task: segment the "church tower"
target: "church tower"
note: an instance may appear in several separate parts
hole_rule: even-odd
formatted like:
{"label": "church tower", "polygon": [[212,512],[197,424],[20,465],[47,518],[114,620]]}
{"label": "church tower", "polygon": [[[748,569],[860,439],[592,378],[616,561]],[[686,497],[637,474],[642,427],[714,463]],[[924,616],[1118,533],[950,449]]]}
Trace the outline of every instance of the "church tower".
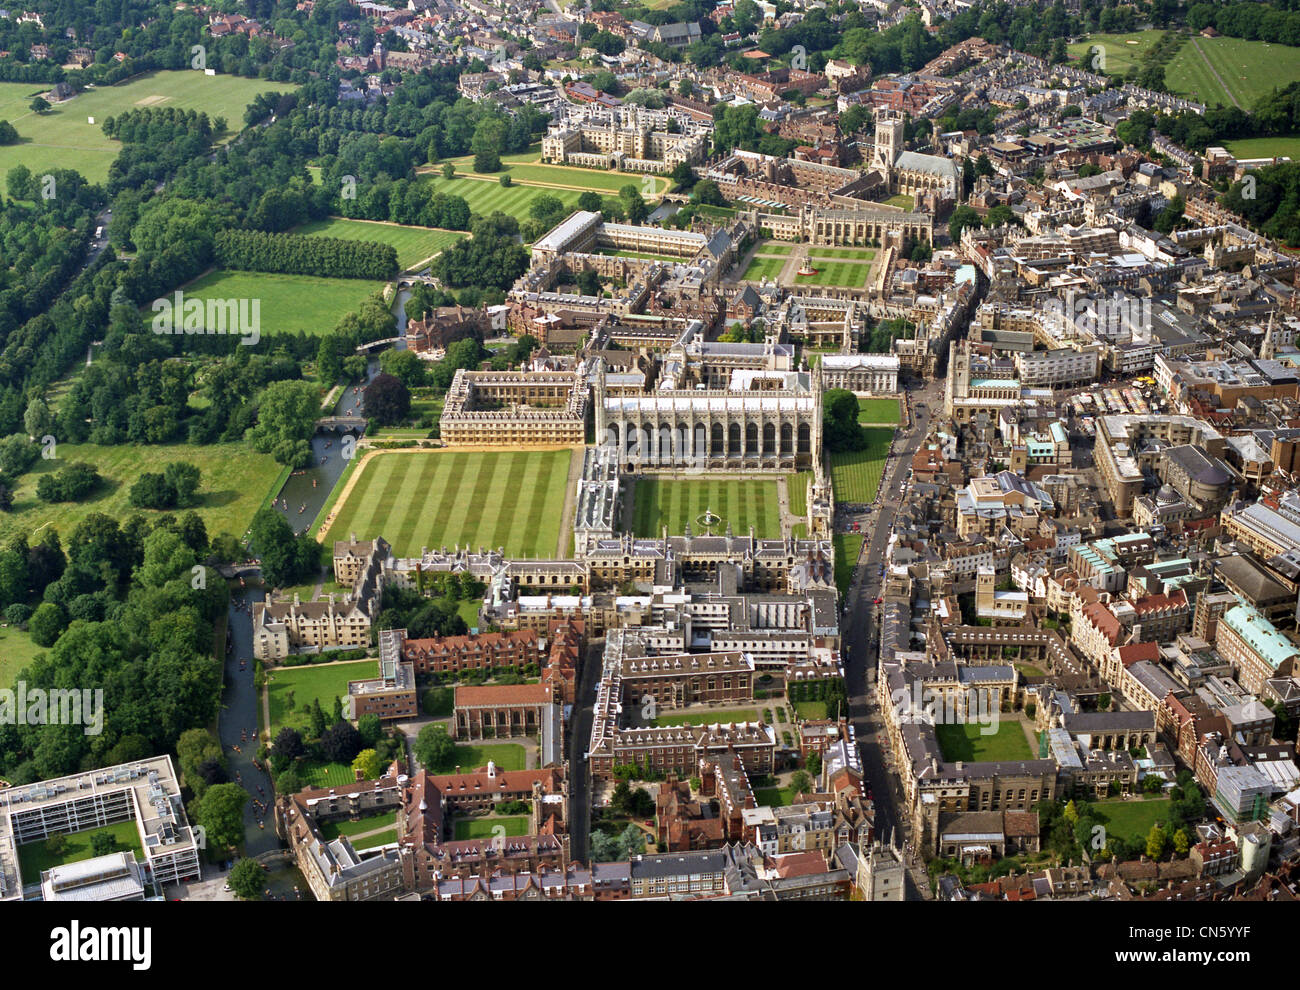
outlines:
{"label": "church tower", "polygon": [[875,145],[873,167],[884,174],[887,181],[892,181],[892,175],[895,162],[903,150],[905,124],[901,113],[890,110],[882,110],[877,113],[875,128]]}

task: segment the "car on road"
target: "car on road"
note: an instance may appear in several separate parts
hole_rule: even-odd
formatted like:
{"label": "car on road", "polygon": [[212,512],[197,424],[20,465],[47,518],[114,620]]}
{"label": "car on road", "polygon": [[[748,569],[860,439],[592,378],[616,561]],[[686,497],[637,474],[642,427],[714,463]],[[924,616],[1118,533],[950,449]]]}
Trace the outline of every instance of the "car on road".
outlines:
{"label": "car on road", "polygon": [[883,598],[877,596],[873,601],[873,605],[879,605],[883,603]]}

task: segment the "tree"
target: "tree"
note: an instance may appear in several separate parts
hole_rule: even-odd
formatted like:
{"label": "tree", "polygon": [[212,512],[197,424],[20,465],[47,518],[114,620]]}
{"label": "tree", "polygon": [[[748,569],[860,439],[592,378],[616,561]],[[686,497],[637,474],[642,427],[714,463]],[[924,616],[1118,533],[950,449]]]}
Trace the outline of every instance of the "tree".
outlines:
{"label": "tree", "polygon": [[830,451],[845,451],[862,449],[865,442],[863,432],[858,420],[859,412],[858,398],[850,391],[843,389],[828,389],[823,396],[823,442]]}
{"label": "tree", "polygon": [[1172,837],[1172,843],[1175,853],[1179,856],[1187,856],[1190,846],[1190,839],[1186,828],[1180,827],[1174,833]]}
{"label": "tree", "polygon": [[820,754],[816,752],[811,752],[808,756],[805,762],[805,766],[808,773],[814,777],[820,776],[822,768],[822,759]]}
{"label": "tree", "polygon": [[242,786],[233,782],[212,786],[197,803],[197,820],[205,829],[208,848],[219,850],[237,846],[243,840],[243,811],[249,796]]}
{"label": "tree", "polygon": [[797,770],[792,776],[790,782],[790,789],[793,794],[806,793],[811,793],[813,788],[813,782],[811,777],[805,770]]}
{"label": "tree", "polygon": [[29,104],[29,109],[38,114],[43,114],[51,109],[51,104],[42,97],[35,97]]}
{"label": "tree", "polygon": [[286,767],[305,754],[305,748],[300,732],[290,727],[285,727],[280,730],[273,743],[271,751],[272,758]]}
{"label": "tree", "polygon": [[416,759],[428,770],[436,772],[450,769],[454,764],[455,744],[447,733],[445,726],[439,723],[431,723],[420,730],[413,748]]}
{"label": "tree", "polygon": [[28,624],[29,632],[35,644],[42,647],[52,647],[67,627],[68,619],[64,609],[58,604],[51,602],[43,602],[33,613]]}
{"label": "tree", "polygon": [[350,723],[345,721],[337,721],[320,736],[320,744],[323,755],[331,762],[349,764],[354,760],[362,746],[360,735]]}
{"label": "tree", "polygon": [[596,212],[600,211],[602,202],[600,194],[591,190],[587,190],[580,194],[577,205],[579,209],[588,212]]}
{"label": "tree", "polygon": [[24,414],[24,427],[31,438],[38,439],[47,434],[54,427],[54,418],[47,404],[41,398],[33,398],[29,403]]}
{"label": "tree", "polygon": [[322,338],[317,351],[317,379],[324,384],[331,385],[343,378],[343,364],[339,349],[338,338],[332,334]]}
{"label": "tree", "polygon": [[364,407],[368,418],[382,426],[392,425],[404,421],[409,414],[411,399],[409,389],[396,376],[380,372],[364,389]]}
{"label": "tree", "polygon": [[354,759],[351,766],[354,772],[360,772],[362,780],[376,780],[382,776],[386,765],[385,760],[372,748],[361,750]]}
{"label": "tree", "polygon": [[500,186],[504,188],[509,188],[512,184],[512,177],[507,173],[500,176],[498,180]]}
{"label": "tree", "polygon": [[167,481],[165,475],[155,472],[144,472],[137,477],[129,492],[128,499],[131,505],[138,508],[167,509],[176,506],[176,491]]}
{"label": "tree", "polygon": [[949,233],[951,238],[955,243],[961,240],[962,232],[968,227],[981,227],[981,219],[978,213],[970,206],[962,204],[954,210],[949,223]]}
{"label": "tree", "polygon": [[449,181],[455,178],[455,166],[449,162],[444,164],[441,171],[444,179]]}
{"label": "tree", "polygon": [[264,872],[260,864],[255,860],[248,858],[241,858],[234,865],[227,877],[227,882],[234,893],[243,900],[258,900],[262,895],[264,879]]}
{"label": "tree", "polygon": [[201,472],[198,467],[188,462],[178,461],[167,464],[164,470],[164,478],[171,487],[175,494],[175,504],[179,507],[187,507],[195,504],[195,496],[200,484]]}
{"label": "tree", "polygon": [[372,747],[384,736],[381,719],[374,713],[368,713],[358,720],[357,729],[364,745]]}
{"label": "tree", "polygon": [[92,852],[95,857],[108,855],[113,852],[117,844],[115,836],[111,832],[103,831],[93,832],[90,838]]}
{"label": "tree", "polygon": [[307,467],[312,461],[310,440],[315,431],[315,422],[319,415],[320,402],[316,387],[308,381],[281,380],[271,383],[262,394],[257,409],[257,424],[248,434],[258,452],[272,454],[277,462],[295,468]]}
{"label": "tree", "polygon": [[66,835],[62,834],[56,834],[50,836],[45,842],[45,849],[52,857],[61,857],[66,850],[68,845],[68,841]]}
{"label": "tree", "polygon": [[1147,857],[1153,860],[1159,860],[1164,854],[1168,841],[1168,837],[1162,824],[1158,822],[1152,825],[1147,837],[1145,850]]}

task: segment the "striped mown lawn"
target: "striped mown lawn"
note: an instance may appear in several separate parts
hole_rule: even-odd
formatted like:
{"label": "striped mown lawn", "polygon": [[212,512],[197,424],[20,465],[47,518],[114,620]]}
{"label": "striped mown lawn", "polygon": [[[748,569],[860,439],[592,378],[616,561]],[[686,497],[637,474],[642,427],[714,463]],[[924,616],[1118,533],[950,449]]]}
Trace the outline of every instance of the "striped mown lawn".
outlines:
{"label": "striped mown lawn", "polygon": [[878,491],[894,430],[883,428],[863,428],[867,439],[867,446],[864,450],[835,452],[831,453],[831,477],[834,495],[837,502],[854,503],[870,503]]}
{"label": "striped mown lawn", "polygon": [[793,515],[803,517],[807,516],[807,492],[813,476],[812,471],[803,471],[790,477],[787,482],[789,512]]}
{"label": "striped mown lawn", "polygon": [[431,185],[435,191],[464,198],[472,212],[484,215],[499,211],[521,220],[528,219],[531,202],[542,195],[555,196],[571,209],[576,209],[581,190],[523,185],[517,183],[509,187],[502,187],[497,180],[486,181],[462,176],[448,181],[439,174],[422,174],[421,179]]}
{"label": "striped mown lawn", "polygon": [[758,281],[764,278],[771,280],[777,279],[786,263],[786,259],[777,257],[770,257],[756,256],[748,265],[741,278],[748,281]]}
{"label": "striped mown lawn", "polygon": [[795,282],[799,285],[815,285],[845,287],[860,287],[865,285],[871,271],[871,265],[865,262],[847,261],[822,261],[814,258],[809,261],[817,273],[812,275],[796,275]]}
{"label": "striped mown lawn", "polygon": [[746,535],[752,524],[758,538],[779,538],[781,534],[779,505],[776,482],[772,480],[747,480],[687,481],[638,479],[634,495],[634,535],[641,537],[659,537],[665,524],[670,535],[683,535],[688,522],[694,535],[701,535],[706,531],[700,519],[708,510],[721,519],[711,530],[724,535],[729,523],[736,536]]}
{"label": "striped mown lawn", "polygon": [[353,531],[363,540],[383,535],[398,556],[417,556],[423,547],[461,546],[503,548],[508,556],[552,558],[556,553],[571,454],[570,449],[487,452],[444,450],[373,454],[363,463],[354,488],[337,510],[337,515],[323,542],[348,538]]}
{"label": "striped mown lawn", "polygon": [[896,424],[900,421],[900,409],[899,400],[892,398],[859,398],[859,423]]}

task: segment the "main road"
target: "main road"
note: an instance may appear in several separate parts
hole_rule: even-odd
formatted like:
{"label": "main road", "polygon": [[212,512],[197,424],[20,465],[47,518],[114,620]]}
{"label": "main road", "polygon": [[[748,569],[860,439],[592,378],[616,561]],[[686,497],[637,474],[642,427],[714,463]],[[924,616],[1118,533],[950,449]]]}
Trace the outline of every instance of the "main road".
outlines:
{"label": "main road", "polygon": [[[880,573],[912,457],[921,445],[943,396],[943,381],[939,379],[909,393],[911,408],[910,423],[894,442],[873,513],[839,515],[835,524],[859,522],[866,535],[841,618],[842,648],[849,699],[849,712],[861,753],[864,775],[876,806],[876,833],[902,846],[911,840],[906,815],[900,812],[903,800],[898,778],[892,770],[888,744],[874,691],[879,652],[879,609],[873,602],[881,596],[882,580]],[[919,859],[910,862],[914,896],[928,897],[929,891]]]}

